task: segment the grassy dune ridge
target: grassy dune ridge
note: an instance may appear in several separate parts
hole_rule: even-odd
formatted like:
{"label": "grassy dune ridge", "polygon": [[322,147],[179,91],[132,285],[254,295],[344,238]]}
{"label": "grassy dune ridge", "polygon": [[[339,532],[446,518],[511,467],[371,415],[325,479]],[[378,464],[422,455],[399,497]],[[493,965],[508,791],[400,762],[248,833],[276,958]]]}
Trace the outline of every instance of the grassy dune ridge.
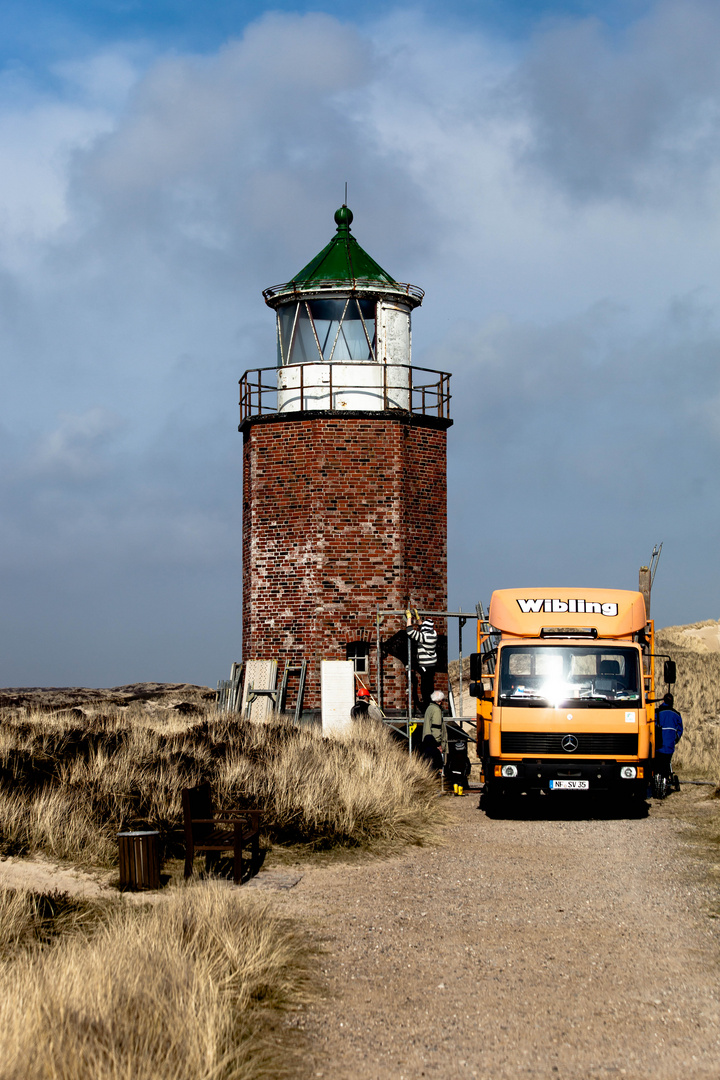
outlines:
{"label": "grassy dune ridge", "polygon": [[160,831],[164,854],[177,857],[183,853],[181,789],[209,779],[219,806],[259,806],[263,812],[263,832],[271,843],[292,843],[317,848],[339,846],[381,849],[430,839],[442,818],[434,781],[424,762],[409,756],[381,725],[356,726],[348,737],[329,739],[314,729],[299,729],[281,720],[264,726],[210,710],[188,717],[150,715],[134,708],[106,710],[81,719],[74,715],[4,710],[0,725],[0,853],[19,854],[38,851],[87,864],[111,866],[117,858],[117,830],[147,825]]}
{"label": "grassy dune ridge", "polygon": [[[682,633],[690,627],[671,627],[658,631],[656,638],[656,652],[669,654],[677,665],[677,682],[673,689],[676,706],[682,714],[685,731],[673,758],[674,767],[686,778],[700,778],[720,781],[720,651],[711,651]],[[661,696],[666,688],[662,683],[662,659],[656,663],[656,694]],[[691,625],[697,627],[714,627],[718,623],[708,621]]]}

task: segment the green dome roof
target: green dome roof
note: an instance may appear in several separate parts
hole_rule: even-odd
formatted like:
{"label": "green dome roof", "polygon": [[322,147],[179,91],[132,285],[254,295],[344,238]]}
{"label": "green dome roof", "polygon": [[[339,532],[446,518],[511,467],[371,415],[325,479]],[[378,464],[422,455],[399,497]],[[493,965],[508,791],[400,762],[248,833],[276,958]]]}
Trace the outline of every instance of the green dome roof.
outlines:
{"label": "green dome roof", "polygon": [[266,302],[273,308],[285,303],[289,297],[321,290],[325,294],[329,291],[347,295],[347,290],[393,295],[413,307],[421,304],[424,294],[423,290],[415,286],[399,282],[391,276],[361,248],[350,229],[354,213],[344,204],[335,212],[336,234],[320,252],[288,282],[264,290],[263,295]]}
{"label": "green dome roof", "polygon": [[396,281],[373,260],[361,247],[350,231],[350,225],[353,219],[353,213],[347,206],[343,206],[335,212],[334,218],[337,225],[336,234],[326,247],[290,280],[298,285],[313,284],[325,281],[353,283],[358,280],[365,282],[375,282],[387,285],[396,285]]}

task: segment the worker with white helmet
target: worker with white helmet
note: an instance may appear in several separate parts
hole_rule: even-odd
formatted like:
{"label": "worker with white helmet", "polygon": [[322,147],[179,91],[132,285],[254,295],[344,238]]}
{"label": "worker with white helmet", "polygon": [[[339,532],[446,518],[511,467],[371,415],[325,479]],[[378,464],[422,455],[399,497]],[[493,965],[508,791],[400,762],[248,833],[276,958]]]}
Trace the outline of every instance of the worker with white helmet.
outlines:
{"label": "worker with white helmet", "polygon": [[443,714],[441,704],[445,697],[443,691],[437,690],[431,694],[431,700],[424,714],[422,745],[423,754],[430,761],[434,768],[438,770],[442,769],[443,761],[441,750],[441,745],[443,734]]}

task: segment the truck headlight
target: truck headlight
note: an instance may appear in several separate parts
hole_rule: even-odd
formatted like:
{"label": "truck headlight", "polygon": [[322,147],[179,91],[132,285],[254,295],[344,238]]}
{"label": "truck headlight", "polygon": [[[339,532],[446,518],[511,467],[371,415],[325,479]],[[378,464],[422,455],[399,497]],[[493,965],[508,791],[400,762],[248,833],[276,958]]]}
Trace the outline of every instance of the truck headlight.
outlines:
{"label": "truck headlight", "polygon": [[621,778],[628,779],[634,779],[637,775],[637,771],[636,767],[632,766],[623,766],[620,771]]}
{"label": "truck headlight", "polygon": [[518,773],[517,766],[513,765],[503,765],[501,771],[501,775],[508,778],[517,777]]}

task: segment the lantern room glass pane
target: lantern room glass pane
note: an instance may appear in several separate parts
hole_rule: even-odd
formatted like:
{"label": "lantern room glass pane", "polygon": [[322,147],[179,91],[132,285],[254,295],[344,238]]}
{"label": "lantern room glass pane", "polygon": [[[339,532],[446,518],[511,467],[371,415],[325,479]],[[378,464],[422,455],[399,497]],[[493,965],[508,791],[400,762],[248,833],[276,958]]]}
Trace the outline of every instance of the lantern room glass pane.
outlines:
{"label": "lantern room glass pane", "polygon": [[[359,300],[356,296],[345,299],[321,300],[312,300],[309,304],[323,351],[323,356],[326,361],[341,362],[360,362],[374,359],[375,337],[375,301],[366,299]],[[367,339],[372,343],[372,349]],[[361,312],[365,325],[364,329]]]}
{"label": "lantern room glass pane", "polygon": [[[278,309],[278,365],[321,362],[363,362],[375,359],[376,339],[376,301],[367,298],[347,297],[309,300],[285,305]],[[318,354],[318,342],[322,355]]]}
{"label": "lantern room glass pane", "polygon": [[309,363],[316,363],[321,360],[306,303],[300,301],[296,327],[293,339],[290,360],[290,364]]}
{"label": "lantern room glass pane", "polygon": [[297,308],[297,303],[283,305],[277,311],[278,345],[278,366],[288,362],[292,332]]}
{"label": "lantern room glass pane", "polygon": [[324,360],[329,361],[341,321],[349,303],[348,299],[329,299],[327,300],[314,300],[309,302],[309,307],[314,321]]}

